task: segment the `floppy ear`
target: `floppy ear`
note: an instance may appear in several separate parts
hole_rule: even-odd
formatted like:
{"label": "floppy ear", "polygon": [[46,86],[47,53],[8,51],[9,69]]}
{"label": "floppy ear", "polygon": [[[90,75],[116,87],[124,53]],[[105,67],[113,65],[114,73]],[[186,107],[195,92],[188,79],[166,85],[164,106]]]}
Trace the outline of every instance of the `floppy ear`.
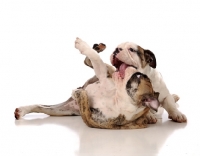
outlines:
{"label": "floppy ear", "polygon": [[145,61],[150,64],[148,65],[152,67],[152,68],[156,68],[156,59],[154,53],[149,50],[145,50],[144,48],[144,53]]}

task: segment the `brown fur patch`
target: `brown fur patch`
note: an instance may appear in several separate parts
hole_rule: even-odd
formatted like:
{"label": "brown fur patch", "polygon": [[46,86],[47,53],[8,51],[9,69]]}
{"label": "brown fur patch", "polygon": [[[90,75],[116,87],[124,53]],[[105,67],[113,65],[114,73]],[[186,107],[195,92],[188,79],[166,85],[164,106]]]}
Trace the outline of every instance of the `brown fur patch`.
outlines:
{"label": "brown fur patch", "polygon": [[140,81],[140,85],[139,83],[137,94],[141,95],[148,94],[154,94],[153,88],[151,83],[149,79],[147,78],[141,78]]}

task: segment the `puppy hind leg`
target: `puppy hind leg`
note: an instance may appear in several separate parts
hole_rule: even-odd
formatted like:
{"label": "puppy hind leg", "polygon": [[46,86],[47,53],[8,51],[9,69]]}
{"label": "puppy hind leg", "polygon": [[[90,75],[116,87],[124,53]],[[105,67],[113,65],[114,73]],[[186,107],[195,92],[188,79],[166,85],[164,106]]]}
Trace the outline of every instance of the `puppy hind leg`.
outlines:
{"label": "puppy hind leg", "polygon": [[71,98],[72,100],[64,102],[60,104],[51,106],[52,105],[39,105],[39,107],[35,108],[33,111],[44,113],[52,116],[67,116],[76,115],[80,115],[78,103],[77,105],[76,101]]}
{"label": "puppy hind leg", "polygon": [[71,98],[70,97],[67,101],[60,104],[54,105],[33,105],[23,106],[15,109],[14,115],[17,120],[21,118],[27,114],[32,113],[44,113],[48,115],[55,116],[59,116],[76,115],[80,115],[79,108],[79,107],[75,101]]}

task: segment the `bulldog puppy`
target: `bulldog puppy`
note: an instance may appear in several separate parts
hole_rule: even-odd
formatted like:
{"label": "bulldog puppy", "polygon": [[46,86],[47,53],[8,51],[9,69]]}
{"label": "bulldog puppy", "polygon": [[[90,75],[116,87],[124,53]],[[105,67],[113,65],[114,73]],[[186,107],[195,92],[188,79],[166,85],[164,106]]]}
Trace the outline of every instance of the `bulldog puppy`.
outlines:
{"label": "bulldog puppy", "polygon": [[123,76],[121,75],[121,71],[117,71],[112,74],[112,78],[108,76],[107,66],[100,58],[98,54],[83,41],[81,39],[77,38],[75,42],[75,46],[82,54],[87,56],[91,62],[93,68],[98,81],[91,81],[84,86],[79,89],[74,90],[72,94],[72,98],[63,103],[56,105],[32,105],[28,106],[20,107],[15,110],[15,116],[17,120],[28,113],[34,112],[45,113],[51,115],[81,115],[84,121],[88,126],[97,128],[120,129],[124,129],[143,128],[147,126],[148,121],[145,115],[151,110],[156,112],[159,106],[158,97],[159,93],[154,92],[153,88],[149,79],[146,75],[138,72],[134,67],[130,66],[123,70]]}
{"label": "bulldog puppy", "polygon": [[77,38],[75,42],[75,47],[84,55],[89,58],[92,64],[95,74],[99,81],[89,85],[84,90],[80,89],[74,91],[72,95],[74,100],[80,105],[80,112],[83,119],[87,125],[91,127],[102,128],[120,129],[127,128],[141,128],[146,127],[145,115],[151,108],[156,112],[160,104],[157,100],[159,93],[154,92],[149,78],[145,75],[138,72],[135,68],[130,66],[124,70],[124,76],[122,77],[119,71],[113,73],[111,79],[107,75],[107,68],[106,64],[102,61],[97,53],[87,45],[87,43],[78,38]]}
{"label": "bulldog puppy", "polygon": [[[169,118],[177,122],[186,122],[187,120],[186,116],[180,112],[177,108],[175,103],[179,98],[179,97],[175,95],[171,95],[160,73],[155,69],[156,67],[156,58],[154,54],[149,50],[144,49],[141,47],[131,42],[126,42],[117,46],[115,50],[111,55],[110,59],[113,66],[115,66],[121,77],[124,78],[125,76],[125,72],[127,67],[133,66],[140,72],[146,75],[150,78],[152,84],[155,91],[160,93],[159,96],[159,101],[168,113],[169,114]],[[156,122],[156,118],[150,113],[146,114]]]}

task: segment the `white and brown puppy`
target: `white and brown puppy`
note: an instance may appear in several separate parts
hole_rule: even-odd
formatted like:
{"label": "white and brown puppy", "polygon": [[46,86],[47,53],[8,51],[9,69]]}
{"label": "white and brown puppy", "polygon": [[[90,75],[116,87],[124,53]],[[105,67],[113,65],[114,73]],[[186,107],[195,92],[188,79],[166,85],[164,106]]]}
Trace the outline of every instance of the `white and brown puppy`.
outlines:
{"label": "white and brown puppy", "polygon": [[[187,120],[186,116],[179,111],[176,106],[175,101],[179,97],[173,97],[170,93],[160,73],[155,69],[156,67],[156,60],[155,56],[150,50],[146,50],[139,46],[131,42],[126,42],[119,45],[110,57],[112,65],[116,67],[120,74],[122,78],[124,77],[126,68],[130,66],[133,66],[140,72],[147,75],[150,79],[153,86],[154,91],[159,92],[159,101],[168,113],[169,114],[169,118],[177,122],[186,122]],[[154,118],[150,113],[149,115],[153,118]]]}
{"label": "white and brown puppy", "polygon": [[111,78],[107,76],[107,65],[101,60],[99,55],[83,41],[81,39],[77,38],[75,42],[75,46],[82,54],[87,56],[90,60],[92,64],[95,74],[99,81],[90,84],[83,88],[75,90],[72,94],[72,98],[65,102],[59,105],[50,106],[44,105],[33,105],[21,107],[15,110],[15,114],[16,120],[28,113],[34,112],[38,112],[45,113],[51,115],[81,115],[84,121],[88,126],[93,127],[99,128],[118,129],[125,129],[142,128],[146,127],[146,123],[151,123],[146,116],[150,109],[156,112],[159,106],[158,97],[159,93],[154,92],[154,91],[149,78],[145,75],[137,71],[135,67],[129,66],[125,69],[123,66],[123,77],[122,74],[122,69],[113,73]]}

